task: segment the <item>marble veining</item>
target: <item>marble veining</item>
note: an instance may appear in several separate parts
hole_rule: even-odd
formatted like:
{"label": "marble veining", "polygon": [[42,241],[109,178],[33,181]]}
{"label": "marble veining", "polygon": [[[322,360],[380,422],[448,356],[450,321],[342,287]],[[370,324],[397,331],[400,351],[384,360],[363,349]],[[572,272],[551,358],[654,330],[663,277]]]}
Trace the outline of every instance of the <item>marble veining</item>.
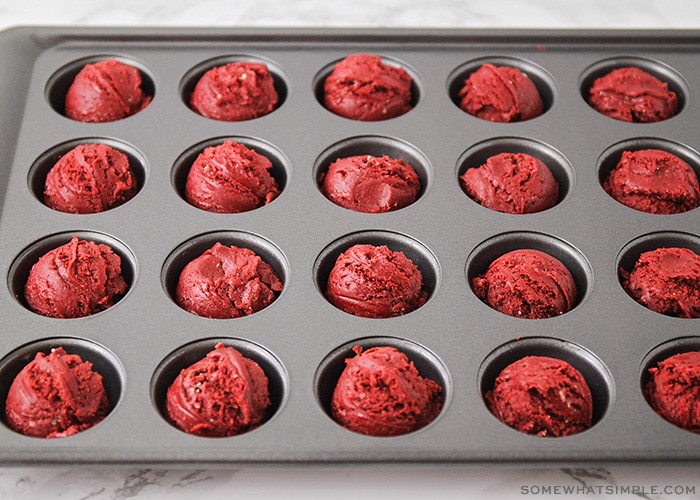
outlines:
{"label": "marble veining", "polygon": [[598,0],[583,2],[564,0],[501,0],[486,2],[455,0],[356,0],[352,2],[321,2],[317,0],[239,0],[235,2],[224,0],[120,0],[55,0],[51,2],[6,0],[0,4],[0,23],[2,27],[20,24],[124,25],[205,26],[333,26],[342,27],[367,26],[372,27],[395,26],[418,27],[538,27],[559,28],[582,27],[613,28],[676,28],[697,26],[699,6],[694,0],[617,0],[613,2]]}
{"label": "marble veining", "polygon": [[[113,500],[132,498],[174,499],[207,498],[214,500],[236,497],[247,498],[328,498],[341,499],[402,497],[406,499],[423,499],[432,495],[439,499],[492,498],[584,498],[689,499],[698,498],[698,467],[638,468],[626,467],[604,468],[477,468],[455,467],[431,468],[367,467],[305,468],[292,467],[278,469],[204,470],[126,469],[98,468],[81,469],[69,468],[22,468],[0,469],[0,499],[38,499],[57,498]],[[684,491],[693,486],[696,493]]]}
{"label": "marble veining", "polygon": [[[108,467],[0,468],[0,499],[34,499],[63,498],[91,500],[139,498],[170,499],[206,498],[212,500],[228,498],[387,498],[422,499],[430,496],[443,499],[486,498],[604,498],[683,499],[700,498],[700,465],[665,467],[549,468],[449,467],[435,468],[367,467],[301,468],[218,470],[127,469]],[[306,0],[94,0],[55,0],[51,2],[4,0],[0,5],[0,30],[16,25],[153,26],[228,26],[391,27],[642,28],[700,28],[700,2],[692,0],[590,0],[583,2],[564,0],[495,0],[484,2],[457,0],[356,0],[349,2]]]}

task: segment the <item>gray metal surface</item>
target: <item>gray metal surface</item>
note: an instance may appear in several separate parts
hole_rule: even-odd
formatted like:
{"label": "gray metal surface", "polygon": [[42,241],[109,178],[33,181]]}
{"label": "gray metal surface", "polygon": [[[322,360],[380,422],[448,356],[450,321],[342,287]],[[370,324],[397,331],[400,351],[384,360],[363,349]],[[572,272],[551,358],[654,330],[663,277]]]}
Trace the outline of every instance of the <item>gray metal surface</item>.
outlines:
{"label": "gray metal surface", "polygon": [[[695,32],[487,31],[183,29],[98,29],[26,27],[0,34],[0,186],[3,198],[0,219],[0,275],[7,278],[0,290],[0,397],[3,401],[14,372],[39,349],[61,344],[83,354],[103,370],[114,409],[102,423],[73,437],[51,440],[28,438],[0,424],[0,464],[159,464],[207,467],[236,465],[322,463],[497,463],[516,464],[696,461],[700,456],[700,436],[678,429],[653,413],[640,391],[645,367],[654,359],[657,345],[667,354],[680,340],[697,349],[698,320],[671,318],[651,312],[628,298],[618,282],[617,268],[645,248],[671,243],[698,249],[698,211],[668,217],[632,211],[611,199],[600,187],[599,163],[618,147],[668,146],[687,156],[696,169],[699,143],[700,36]],[[389,438],[366,437],[342,429],[327,416],[324,407],[343,358],[355,343],[399,345],[444,386],[444,411],[432,424],[412,434]],[[167,378],[218,340],[225,339],[257,357],[270,373],[275,413],[257,430],[230,438],[212,439],[187,435],[165,422],[159,409]],[[563,355],[586,374],[595,396],[595,425],[587,431],[567,438],[536,438],[505,427],[488,412],[481,398],[498,369],[522,354]],[[16,296],[28,267],[26,258],[76,233],[113,244],[125,259],[131,281],[129,293],[110,310],[89,317],[65,320],[45,318],[29,311]],[[170,297],[173,274],[187,254],[216,239],[247,243],[270,258],[284,278],[284,291],[270,307],[249,317],[230,320],[208,320],[180,310]],[[351,316],[330,306],[320,291],[330,258],[349,242],[384,242],[412,254],[428,277],[430,296],[424,307],[402,317],[376,320]],[[92,215],[54,213],[35,197],[37,160],[62,144],[90,139],[120,143],[143,163],[143,185],[135,199],[111,211]],[[206,213],[187,204],[178,193],[179,161],[199,145],[230,137],[252,141],[273,154],[285,188],[277,200],[259,210],[233,215]],[[545,321],[511,318],[488,308],[469,290],[468,279],[501,252],[525,245],[550,250],[571,266],[582,295],[572,312]],[[333,152],[359,149],[403,151],[419,162],[424,184],[419,202],[391,214],[364,214],[347,211],[326,200],[316,187],[319,170]],[[357,51],[374,53],[406,65],[416,79],[418,97],[415,109],[403,116],[382,122],[355,122],[332,115],[316,100],[320,82],[332,63]],[[466,161],[503,147],[536,152],[552,160],[565,194],[557,207],[538,214],[518,216],[493,212],[472,202],[460,189],[457,178]],[[268,61],[284,87],[284,103],[271,114],[252,121],[230,123],[208,120],[189,110],[182,99],[190,76],[208,61],[242,56]],[[85,61],[114,55],[138,66],[149,76],[156,94],[152,103],[139,114],[114,123],[90,124],[71,121],[55,109],[69,72]],[[451,100],[456,78],[477,61],[522,64],[542,88],[548,110],[544,115],[526,122],[507,124],[488,123],[465,114]],[[675,118],[655,124],[629,124],[606,118],[588,107],[580,92],[602,68],[634,62],[662,73],[681,95],[682,111]]]}

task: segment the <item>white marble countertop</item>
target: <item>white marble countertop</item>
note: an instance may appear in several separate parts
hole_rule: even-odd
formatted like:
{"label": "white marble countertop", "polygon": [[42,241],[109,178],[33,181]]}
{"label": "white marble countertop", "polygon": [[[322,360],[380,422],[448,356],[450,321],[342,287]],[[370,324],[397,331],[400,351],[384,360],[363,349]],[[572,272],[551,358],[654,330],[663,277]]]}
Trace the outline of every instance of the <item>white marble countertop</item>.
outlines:
{"label": "white marble countertop", "polygon": [[[613,467],[580,469],[550,468],[445,467],[441,468],[364,467],[320,468],[289,467],[276,469],[210,470],[117,469],[110,467],[77,468],[65,467],[40,468],[28,467],[0,468],[0,499],[32,499],[59,498],[82,499],[162,498],[177,499],[202,498],[218,499],[231,498],[386,498],[422,499],[431,496],[442,499],[487,498],[617,498],[680,499],[700,498],[700,464],[686,467]],[[1,0],[0,5],[0,29],[18,25],[145,26],[238,26],[378,27],[510,28],[700,28],[700,3],[696,0],[494,0],[483,2],[463,0],[356,0],[349,2],[310,0],[77,0]]]}
{"label": "white marble countertop", "polygon": [[0,4],[0,28],[21,24],[47,24],[149,26],[312,26],[378,27],[385,26],[410,27],[524,27],[547,28],[698,28],[700,7],[694,0],[589,0],[585,2],[572,0],[492,0],[487,2],[470,0],[355,0],[351,2],[308,0],[169,0],[54,0],[48,3],[37,0],[3,0]]}

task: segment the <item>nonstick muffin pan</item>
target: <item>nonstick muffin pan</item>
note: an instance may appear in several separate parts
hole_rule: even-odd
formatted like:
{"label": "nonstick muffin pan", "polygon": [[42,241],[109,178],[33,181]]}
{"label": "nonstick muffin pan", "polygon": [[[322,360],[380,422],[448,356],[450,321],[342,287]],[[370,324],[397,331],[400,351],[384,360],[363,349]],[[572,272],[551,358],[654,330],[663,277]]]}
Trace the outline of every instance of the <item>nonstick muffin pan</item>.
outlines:
{"label": "nonstick muffin pan", "polygon": [[[3,127],[0,137],[0,273],[6,278],[0,290],[0,399],[3,403],[13,377],[36,353],[60,346],[91,361],[104,378],[112,409],[104,422],[74,436],[50,440],[25,437],[0,424],[1,464],[150,464],[206,467],[271,464],[395,463],[538,464],[684,462],[700,460],[700,436],[667,423],[648,406],[642,391],[649,365],[675,352],[700,349],[699,320],[666,317],[633,302],[619,284],[618,267],[629,267],[643,250],[675,244],[700,251],[698,211],[662,217],[634,211],[613,200],[601,189],[601,179],[622,150],[655,147],[675,152],[699,170],[700,34],[690,31],[328,30],[318,29],[101,29],[21,27],[0,34],[0,118]],[[442,385],[443,410],[431,424],[415,432],[395,437],[368,437],[341,428],[328,416],[330,396],[345,359],[357,345],[393,345],[409,355],[421,373]],[[165,421],[162,412],[165,390],[179,370],[210,351],[218,341],[234,346],[261,365],[270,379],[272,408],[262,427],[231,438],[204,438],[185,434]],[[538,438],[506,427],[488,412],[482,398],[503,366],[530,353],[565,358],[585,375],[594,397],[594,425],[583,433],[563,438]],[[30,266],[43,253],[76,235],[108,244],[121,256],[130,289],[113,308],[81,319],[52,319],[35,314],[26,307],[21,291]],[[217,241],[249,247],[265,258],[285,284],[275,303],[251,316],[227,320],[201,318],[178,308],[172,296],[178,273],[188,260]],[[384,319],[359,318],[336,309],[323,296],[324,283],[335,257],[353,243],[383,244],[407,254],[422,270],[428,298],[424,306],[403,316]],[[555,318],[528,321],[499,313],[478,300],[468,282],[505,251],[528,247],[548,251],[568,265],[580,292],[573,310]],[[41,183],[50,162],[79,142],[104,142],[124,151],[135,165],[140,189],[126,204],[100,214],[78,215],[55,212],[41,203]],[[240,214],[208,214],[183,200],[184,171],[200,149],[227,139],[237,140],[269,156],[282,193],[267,206]],[[353,53],[373,53],[405,68],[414,79],[414,109],[402,116],[379,122],[359,122],[335,116],[321,106],[322,83],[334,63]],[[386,154],[405,158],[415,166],[423,184],[418,201],[404,209],[382,214],[351,212],[333,204],[320,193],[318,181],[332,159],[353,154]],[[494,212],[471,201],[457,182],[462,171],[491,155],[506,151],[526,152],[545,160],[562,187],[558,205],[543,212],[521,216]],[[188,108],[186,98],[197,76],[213,65],[243,59],[266,62],[275,79],[281,104],[269,115],[244,122],[221,122],[203,118]],[[72,78],[84,64],[112,56],[139,68],[153,100],[145,110],[120,121],[96,124],[75,122],[62,115],[62,99]],[[465,114],[454,102],[459,83],[483,62],[518,66],[537,84],[545,104],[544,115],[519,123],[490,123]],[[605,117],[589,107],[583,96],[595,77],[626,64],[641,67],[663,79],[679,95],[680,113],[667,121],[649,124],[626,123]]]}

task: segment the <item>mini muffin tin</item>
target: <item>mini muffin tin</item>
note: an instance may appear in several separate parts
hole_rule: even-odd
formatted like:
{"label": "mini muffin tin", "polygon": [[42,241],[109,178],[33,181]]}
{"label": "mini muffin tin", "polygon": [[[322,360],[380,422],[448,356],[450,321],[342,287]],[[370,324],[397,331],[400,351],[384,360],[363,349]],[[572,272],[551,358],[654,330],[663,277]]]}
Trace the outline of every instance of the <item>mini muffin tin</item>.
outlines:
{"label": "mini muffin tin", "polygon": [[[700,460],[700,436],[668,424],[649,407],[642,392],[649,366],[675,352],[700,348],[699,321],[662,316],[634,302],[619,285],[618,267],[630,267],[641,251],[676,244],[700,252],[698,210],[664,217],[635,211],[616,202],[601,189],[601,180],[624,149],[662,148],[680,155],[699,171],[700,34],[692,31],[604,31],[265,29],[99,29],[64,27],[21,27],[0,34],[0,161],[0,274],[6,278],[0,290],[0,402],[4,400],[14,375],[38,352],[60,346],[91,361],[104,378],[112,407],[105,421],[69,438],[49,440],[25,437],[0,424],[1,464],[132,464],[210,467],[250,465],[343,463],[566,464],[685,462]],[[368,437],[341,428],[327,414],[335,380],[357,345],[395,345],[412,359],[421,373],[442,385],[443,410],[435,421],[414,433],[394,437]],[[180,369],[203,357],[220,340],[259,362],[270,379],[272,407],[264,425],[231,438],[203,438],[182,433],[161,416],[167,386]],[[564,358],[584,373],[594,396],[594,426],[583,433],[563,438],[538,438],[508,428],[489,413],[482,398],[501,369],[521,356],[541,354]],[[113,308],[85,318],[55,319],[34,314],[25,305],[21,291],[31,264],[45,251],[68,241],[74,235],[109,244],[122,258],[130,290]],[[178,307],[172,297],[179,270],[216,241],[250,247],[274,267],[285,289],[267,309],[243,318],[216,320],[191,315]],[[383,319],[360,318],[335,309],[324,297],[325,280],[337,255],[354,243],[383,244],[406,253],[421,268],[429,297],[425,305],[405,316]],[[532,320],[510,317],[489,308],[472,293],[468,282],[503,252],[524,247],[543,249],[566,263],[575,278],[579,293],[574,310],[555,318]],[[189,205],[181,196],[187,166],[201,149],[228,139],[238,140],[270,157],[282,194],[267,206],[240,214],[211,214]],[[135,198],[108,212],[86,215],[59,213],[41,203],[42,178],[54,160],[79,142],[104,142],[124,151],[134,163],[140,187]],[[383,122],[357,122],[333,115],[320,104],[323,80],[336,61],[364,51],[405,67],[414,79],[414,110]],[[318,181],[334,158],[355,154],[388,154],[412,161],[423,182],[418,201],[404,209],[384,214],[358,213],[334,205],[319,192]],[[506,151],[533,153],[548,164],[561,185],[561,199],[554,208],[528,216],[497,213],[476,204],[461,191],[458,176],[490,155]],[[243,122],[218,122],[196,115],[185,102],[196,77],[210,67],[234,60],[253,60],[268,63],[280,94],[280,106],[269,115]],[[153,102],[136,115],[112,123],[79,123],[63,116],[62,97],[83,64],[112,56],[140,68]],[[490,123],[468,115],[455,105],[455,95],[467,74],[485,62],[512,65],[525,71],[541,90],[546,113],[523,123]],[[652,125],[627,123],[605,117],[588,106],[584,97],[593,78],[625,65],[636,65],[657,75],[679,94],[680,114]]]}

